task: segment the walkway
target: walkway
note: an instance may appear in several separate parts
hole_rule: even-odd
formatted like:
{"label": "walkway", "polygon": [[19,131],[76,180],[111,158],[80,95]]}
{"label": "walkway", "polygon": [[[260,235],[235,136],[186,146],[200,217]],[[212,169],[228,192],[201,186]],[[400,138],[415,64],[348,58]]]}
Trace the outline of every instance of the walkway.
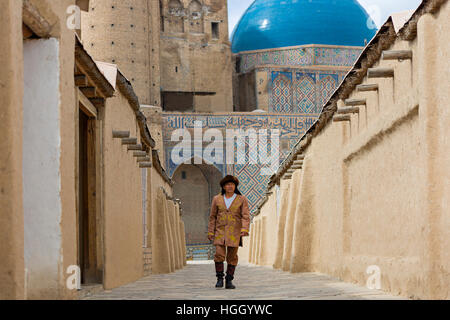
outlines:
{"label": "walkway", "polygon": [[233,290],[221,288],[217,290],[214,286],[216,281],[213,261],[199,261],[194,263],[190,263],[182,269],[170,274],[156,275],[151,275],[133,283],[84,298],[108,300],[123,299],[131,300],[135,299],[166,300],[178,299],[187,300],[208,300],[225,299],[229,300],[240,299],[262,300],[283,299],[295,300],[306,299],[350,299],[360,300],[371,299],[403,299],[405,298],[390,295],[378,290],[373,290],[360,286],[343,282],[329,276],[317,273],[301,273],[295,274],[272,269],[267,267],[244,265],[237,265],[234,282],[237,288]]}

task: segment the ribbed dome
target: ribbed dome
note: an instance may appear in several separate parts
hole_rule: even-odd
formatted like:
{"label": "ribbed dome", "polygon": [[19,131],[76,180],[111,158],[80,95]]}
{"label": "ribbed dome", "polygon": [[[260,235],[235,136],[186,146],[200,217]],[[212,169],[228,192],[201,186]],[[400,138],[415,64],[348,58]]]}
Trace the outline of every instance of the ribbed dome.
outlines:
{"label": "ribbed dome", "polygon": [[364,46],[364,40],[369,41],[376,34],[376,29],[370,29],[369,26],[375,25],[367,13],[357,0],[255,0],[245,12],[234,29],[232,35],[232,51],[235,53],[243,51],[311,44],[318,44],[352,46]]}

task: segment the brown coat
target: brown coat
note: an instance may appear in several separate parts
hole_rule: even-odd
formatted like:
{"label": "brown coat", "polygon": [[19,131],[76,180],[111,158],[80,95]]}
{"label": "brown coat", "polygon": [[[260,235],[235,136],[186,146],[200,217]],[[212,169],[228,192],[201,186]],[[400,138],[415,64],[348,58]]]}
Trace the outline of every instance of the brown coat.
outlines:
{"label": "brown coat", "polygon": [[249,232],[250,217],[249,210],[248,201],[245,196],[241,195],[236,196],[229,209],[226,208],[224,196],[219,194],[214,197],[211,206],[208,230],[208,235],[214,235],[214,245],[225,245],[231,247],[238,247],[240,243],[240,235],[242,231]]}

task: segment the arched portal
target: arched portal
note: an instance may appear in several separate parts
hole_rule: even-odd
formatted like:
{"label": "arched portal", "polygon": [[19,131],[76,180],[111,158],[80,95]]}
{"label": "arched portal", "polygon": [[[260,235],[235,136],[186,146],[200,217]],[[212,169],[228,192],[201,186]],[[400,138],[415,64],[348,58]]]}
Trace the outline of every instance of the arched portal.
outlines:
{"label": "arched portal", "polygon": [[220,193],[221,189],[219,183],[222,177],[222,173],[213,165],[202,163],[204,164],[181,164],[175,171],[172,178],[174,182],[173,192],[175,198],[181,199],[182,217],[185,225],[187,253],[192,256],[194,247],[202,249],[204,258],[208,258],[208,252],[203,251],[209,251],[209,258],[211,258],[211,244],[207,237],[207,232],[211,203],[214,196]]}

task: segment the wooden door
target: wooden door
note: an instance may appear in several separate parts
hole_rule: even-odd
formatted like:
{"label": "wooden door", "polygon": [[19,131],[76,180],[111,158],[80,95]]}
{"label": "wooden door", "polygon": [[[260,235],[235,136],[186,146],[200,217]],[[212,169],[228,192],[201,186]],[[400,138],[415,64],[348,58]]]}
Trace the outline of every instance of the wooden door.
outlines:
{"label": "wooden door", "polygon": [[79,196],[78,213],[78,246],[79,264],[81,271],[81,283],[86,284],[101,283],[102,279],[102,273],[98,267],[98,252],[97,247],[98,243],[97,220],[97,182],[96,135],[96,118],[91,118],[80,109],[79,112],[79,175],[78,192]]}

